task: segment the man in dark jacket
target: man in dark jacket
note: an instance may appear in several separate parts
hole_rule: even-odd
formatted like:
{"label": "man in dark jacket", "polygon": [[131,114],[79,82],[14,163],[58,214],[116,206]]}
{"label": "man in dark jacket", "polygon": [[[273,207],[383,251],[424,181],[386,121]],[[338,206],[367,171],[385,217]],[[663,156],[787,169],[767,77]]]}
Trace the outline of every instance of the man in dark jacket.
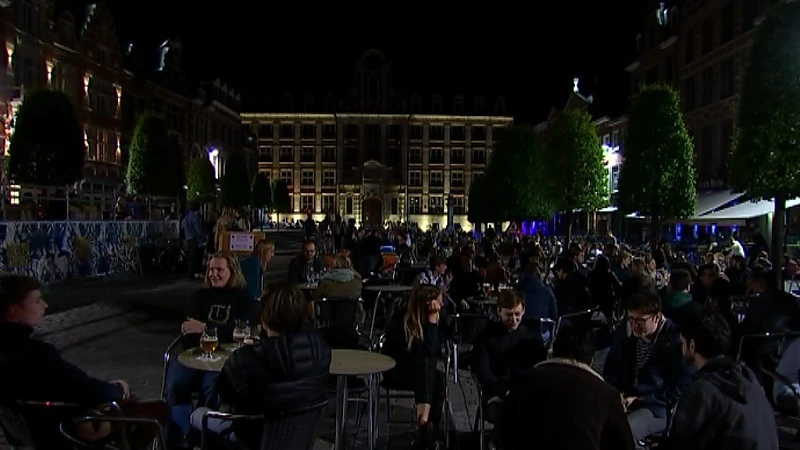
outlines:
{"label": "man in dark jacket", "polygon": [[547,355],[541,336],[520,322],[525,311],[523,297],[518,291],[509,290],[500,292],[497,305],[501,322],[490,322],[475,340],[473,369],[483,392],[483,397],[487,401],[486,416],[490,422],[497,423],[501,413],[503,400],[508,392],[512,379],[523,370],[531,368],[537,363],[545,359]]}
{"label": "man in dark jacket", "polygon": [[595,350],[593,333],[582,327],[568,326],[560,331],[554,343],[553,354],[554,358],[540,363],[533,369],[520,374],[515,380],[503,410],[503,418],[500,422],[498,434],[506,450],[520,450],[534,448],[542,450],[633,450],[634,444],[619,394],[616,389],[606,383],[591,367]]}
{"label": "man in dark jacket", "polygon": [[663,316],[658,295],[649,288],[631,296],[626,302],[627,318],[626,326],[618,328],[612,337],[612,344],[604,368],[604,378],[624,396],[629,422],[634,438],[638,442],[665,429],[669,409],[677,402],[683,388],[690,383],[693,371],[691,366],[685,362],[682,355],[678,330],[672,321]]}
{"label": "man in dark jacket", "polygon": [[[4,273],[0,278],[0,371],[3,375],[3,381],[0,385],[0,400],[4,407],[16,410],[18,401],[61,402],[82,405],[76,410],[71,410],[35,408],[19,411],[23,416],[37,448],[50,449],[67,448],[72,446],[62,441],[58,429],[59,423],[75,416],[86,414],[93,408],[105,403],[120,402],[130,396],[128,385],[123,381],[107,382],[90,377],[79,368],[64,360],[52,345],[31,338],[33,327],[41,325],[47,305],[42,298],[39,281],[31,277]],[[81,436],[90,440],[95,430],[83,430],[87,433]]]}
{"label": "man in dark jacket", "polygon": [[729,326],[723,317],[711,311],[688,318],[681,323],[681,343],[683,354],[698,370],[692,383],[685,391],[677,404],[669,436],[668,448],[678,450],[773,450],[779,447],[776,424],[773,411],[753,372],[743,364],[738,364],[725,356],[731,337]]}
{"label": "man in dark jacket", "polygon": [[316,243],[312,238],[303,243],[300,254],[291,260],[289,264],[287,281],[291,283],[304,283],[308,282],[308,275],[311,273],[322,273],[323,269],[323,264],[316,256]]}

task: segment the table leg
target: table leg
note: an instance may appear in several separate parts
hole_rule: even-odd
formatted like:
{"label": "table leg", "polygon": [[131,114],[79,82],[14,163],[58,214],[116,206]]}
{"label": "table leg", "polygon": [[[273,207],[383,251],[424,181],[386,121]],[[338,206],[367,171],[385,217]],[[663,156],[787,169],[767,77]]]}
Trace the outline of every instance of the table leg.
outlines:
{"label": "table leg", "polygon": [[336,450],[340,450],[344,449],[344,438],[347,404],[347,375],[339,375],[337,378],[336,401],[335,437],[334,448]]}
{"label": "table leg", "polygon": [[368,396],[367,400],[368,432],[368,449],[373,450],[375,445],[376,436],[375,429],[375,396],[374,398],[375,390],[375,375],[370,374],[366,377],[368,389],[367,392]]}
{"label": "table leg", "polygon": [[372,315],[371,323],[370,327],[369,334],[370,343],[373,343],[375,324],[378,306],[382,295],[382,291],[378,291],[373,308]]}
{"label": "table leg", "polygon": [[459,384],[459,376],[458,369],[459,365],[458,361],[459,355],[459,348],[458,343],[454,342],[452,347],[453,355],[453,368],[454,382]]}

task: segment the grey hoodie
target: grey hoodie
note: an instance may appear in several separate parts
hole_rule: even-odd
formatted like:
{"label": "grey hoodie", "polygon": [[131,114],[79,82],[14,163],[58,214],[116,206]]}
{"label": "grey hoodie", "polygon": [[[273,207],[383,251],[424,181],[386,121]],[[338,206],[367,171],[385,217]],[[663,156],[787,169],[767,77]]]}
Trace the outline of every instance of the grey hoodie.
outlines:
{"label": "grey hoodie", "polygon": [[747,367],[722,356],[710,360],[695,374],[695,378],[678,402],[673,419],[667,449],[682,450],[718,449],[723,450],[775,450],[779,449],[776,424],[772,408],[754,373]]}

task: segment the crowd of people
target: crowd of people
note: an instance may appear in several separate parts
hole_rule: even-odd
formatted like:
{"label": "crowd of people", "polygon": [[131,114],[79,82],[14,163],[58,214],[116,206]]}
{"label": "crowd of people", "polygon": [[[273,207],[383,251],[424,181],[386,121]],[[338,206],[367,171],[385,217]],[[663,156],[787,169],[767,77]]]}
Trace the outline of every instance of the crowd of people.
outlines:
{"label": "crowd of people", "polygon": [[[284,283],[264,283],[275,246],[267,240],[258,241],[252,254],[241,259],[225,252],[212,254],[206,265],[203,288],[188,300],[178,346],[193,349],[211,326],[221,343],[234,343],[234,332],[246,322],[256,329],[255,337],[233,353],[220,372],[199,371],[169,360],[163,399],[147,402],[136,398],[124,381],[98,381],[62,359],[54,348],[30,337],[47,309],[36,279],[8,274],[0,276],[0,370],[9,377],[0,389],[3,406],[21,401],[68,402],[73,409],[18,407],[39,448],[62,448],[60,425],[87,442],[119,438],[116,425],[104,422],[73,424],[71,417],[104,413],[100,405],[116,402],[124,415],[149,417],[165,425],[172,448],[193,446],[205,412],[219,410],[267,417],[326,401],[329,392],[331,349],[344,345],[380,351],[394,359],[396,366],[382,376],[382,387],[414,392],[418,448],[441,446],[447,416],[448,380],[453,352],[462,352],[459,382],[472,377],[480,388],[477,419],[494,425],[488,437],[498,448],[587,449],[778,449],[777,415],[798,416],[800,342],[789,333],[800,328],[800,310],[795,296],[778,288],[776,272],[793,278],[792,267],[771,268],[761,255],[749,258],[734,243],[695,262],[663,245],[653,249],[628,247],[612,237],[563,245],[558,238],[489,232],[482,236],[449,230],[425,231],[400,225],[375,230],[357,229],[351,222],[325,252],[317,251],[329,228],[307,227],[308,238],[290,265]],[[319,298],[364,298],[364,304],[351,325],[358,339],[333,340],[319,330]],[[213,419],[207,423],[219,448],[258,448],[263,424]],[[366,318],[378,310],[378,301],[362,288],[373,283],[398,283],[410,286],[410,293],[386,303],[385,320],[379,320],[377,333],[367,332]],[[152,431],[141,425],[135,439],[153,439]]]}

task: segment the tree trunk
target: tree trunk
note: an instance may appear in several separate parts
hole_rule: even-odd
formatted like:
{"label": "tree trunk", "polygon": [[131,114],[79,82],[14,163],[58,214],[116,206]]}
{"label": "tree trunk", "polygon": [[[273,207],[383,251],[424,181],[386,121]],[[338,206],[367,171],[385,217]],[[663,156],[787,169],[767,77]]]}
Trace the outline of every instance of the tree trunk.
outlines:
{"label": "tree trunk", "polygon": [[784,249],[783,251],[785,226],[786,204],[786,196],[781,194],[774,197],[774,211],[772,225],[772,234],[771,251],[773,272],[775,277],[775,282],[780,290],[784,289],[781,285],[781,269],[783,261]]}
{"label": "tree trunk", "polygon": [[570,210],[565,213],[565,217],[567,221],[566,238],[564,243],[566,248],[568,248],[572,241],[572,230],[573,226],[574,216],[573,212]]}
{"label": "tree trunk", "polygon": [[661,219],[658,215],[654,214],[651,217],[651,226],[650,243],[651,249],[655,249],[658,247],[658,243],[660,239],[660,233]]}

